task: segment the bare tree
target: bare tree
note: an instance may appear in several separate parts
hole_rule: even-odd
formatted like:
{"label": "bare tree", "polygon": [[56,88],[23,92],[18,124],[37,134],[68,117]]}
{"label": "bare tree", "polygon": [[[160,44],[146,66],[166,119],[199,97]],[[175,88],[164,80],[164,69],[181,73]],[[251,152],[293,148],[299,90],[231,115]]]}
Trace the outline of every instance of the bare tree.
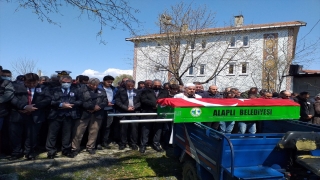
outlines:
{"label": "bare tree", "polygon": [[130,75],[126,74],[121,74],[117,76],[116,76],[113,82],[114,87],[115,86],[118,86],[118,83],[122,81],[123,78],[127,78],[132,79],[134,78]]}
{"label": "bare tree", "polygon": [[[135,23],[139,25],[139,21],[135,18],[134,14],[140,12],[136,9],[132,8],[127,0],[66,0],[62,1],[42,0],[17,0],[21,8],[25,8],[30,9],[37,15],[40,20],[45,20],[50,23],[58,25],[49,15],[53,13],[62,14],[61,7],[70,5],[79,9],[80,13],[79,17],[84,14],[91,20],[98,20],[100,25],[100,29],[97,34],[97,35],[101,37],[103,30],[103,26],[108,26],[112,29],[119,28],[119,25],[124,27],[132,33],[135,31],[131,23]],[[7,2],[11,2],[11,0],[7,0]]]}
{"label": "bare tree", "polygon": [[[144,50],[140,49],[140,53],[144,56],[138,60],[141,62],[144,61],[137,69],[147,69],[151,72],[146,76],[155,72],[168,72],[168,78],[165,77],[165,73],[162,73],[163,80],[167,79],[170,81],[174,81],[182,85],[184,84],[183,79],[184,76],[192,71],[201,71],[205,68],[211,74],[204,79],[200,80],[202,84],[210,82],[223,71],[227,69],[227,65],[232,61],[236,61],[240,58],[239,54],[245,54],[247,58],[252,54],[246,53],[246,49],[242,47],[238,48],[230,48],[231,43],[230,39],[233,33],[234,32],[218,32],[219,36],[214,36],[206,34],[206,31],[215,25],[215,14],[205,7],[196,7],[192,4],[186,5],[183,3],[179,3],[159,16],[160,21],[159,25],[160,29],[160,35],[147,37],[147,42],[153,43],[157,43],[157,49],[145,48]],[[137,40],[135,44],[140,44]],[[204,63],[207,67],[202,67]],[[149,52],[153,50],[153,54]],[[216,51],[213,55],[212,51]]]}
{"label": "bare tree", "polygon": [[37,71],[36,67],[37,61],[33,60],[29,60],[25,58],[22,58],[15,61],[11,62],[11,67],[14,73],[18,75],[23,75],[27,73],[38,73],[35,71]]}

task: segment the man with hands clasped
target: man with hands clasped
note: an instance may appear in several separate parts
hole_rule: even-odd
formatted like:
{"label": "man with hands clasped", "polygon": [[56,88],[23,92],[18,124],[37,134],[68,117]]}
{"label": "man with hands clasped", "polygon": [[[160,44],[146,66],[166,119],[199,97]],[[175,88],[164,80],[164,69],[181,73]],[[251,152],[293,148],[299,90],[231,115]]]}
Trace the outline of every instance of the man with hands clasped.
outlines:
{"label": "man with hands clasped", "polygon": [[80,119],[75,121],[74,132],[73,136],[72,145],[72,156],[76,156],[80,150],[80,144],[86,129],[88,126],[88,130],[89,134],[88,137],[88,141],[86,145],[86,149],[89,154],[95,154],[95,146],[97,137],[104,115],[104,109],[108,104],[108,100],[106,95],[106,91],[102,88],[98,88],[100,80],[96,78],[90,78],[87,85],[82,86],[80,90],[82,94],[82,115]]}
{"label": "man with hands clasped", "polygon": [[[25,157],[29,160],[34,160],[36,155],[35,154],[35,148],[37,144],[37,137],[42,123],[46,118],[44,109],[50,105],[51,99],[50,93],[42,86],[39,83],[39,76],[33,73],[29,73],[24,76],[24,84],[14,83],[14,87],[15,91],[13,99],[11,101],[10,128],[10,138],[12,145],[13,150],[11,156],[8,160],[14,160],[22,157],[25,153]],[[22,142],[24,139],[24,147],[23,149]]]}
{"label": "man with hands clasped", "polygon": [[71,86],[72,78],[69,76],[61,76],[59,81],[61,86],[54,88],[52,97],[51,106],[51,110],[48,117],[49,121],[49,126],[46,144],[46,148],[48,152],[47,157],[52,160],[55,157],[57,150],[55,146],[58,133],[62,128],[62,154],[68,157],[72,158],[74,157],[71,151],[71,138],[73,123],[74,119],[79,119],[81,115],[78,108],[82,105],[81,94],[77,87]]}

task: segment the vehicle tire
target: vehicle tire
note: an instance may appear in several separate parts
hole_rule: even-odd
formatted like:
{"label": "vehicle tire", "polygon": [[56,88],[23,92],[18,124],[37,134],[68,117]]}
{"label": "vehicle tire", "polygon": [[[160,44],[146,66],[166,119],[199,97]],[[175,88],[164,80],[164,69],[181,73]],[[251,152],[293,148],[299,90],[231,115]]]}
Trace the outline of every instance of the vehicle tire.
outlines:
{"label": "vehicle tire", "polygon": [[187,161],[183,164],[182,173],[183,180],[199,180],[197,173],[196,164],[196,162],[194,161]]}

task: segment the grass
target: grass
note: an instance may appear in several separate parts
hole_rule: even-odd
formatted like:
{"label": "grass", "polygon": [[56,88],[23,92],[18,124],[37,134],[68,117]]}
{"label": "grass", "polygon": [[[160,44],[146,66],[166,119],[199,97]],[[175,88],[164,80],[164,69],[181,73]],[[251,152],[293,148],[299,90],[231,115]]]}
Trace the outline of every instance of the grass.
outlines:
{"label": "grass", "polygon": [[94,162],[89,162],[86,164],[76,165],[69,167],[59,167],[59,165],[54,164],[54,166],[47,170],[38,170],[34,168],[22,168],[20,167],[1,169],[0,174],[17,173],[20,179],[36,179],[38,180],[43,179],[56,180],[60,179],[69,180],[77,179],[86,180],[100,180],[109,180],[146,179],[155,179],[160,180],[177,179],[181,179],[181,165],[177,159],[173,157],[173,149],[171,149],[163,153],[158,153],[152,150],[147,151],[146,153],[142,155],[137,151],[116,152],[112,158],[108,157],[99,157],[99,163]]}

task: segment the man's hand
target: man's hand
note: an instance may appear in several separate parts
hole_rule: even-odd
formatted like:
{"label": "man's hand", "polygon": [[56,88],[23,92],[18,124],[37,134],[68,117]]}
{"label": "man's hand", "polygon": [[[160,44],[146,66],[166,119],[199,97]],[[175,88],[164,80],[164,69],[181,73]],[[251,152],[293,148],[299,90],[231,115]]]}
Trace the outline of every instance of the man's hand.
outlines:
{"label": "man's hand", "polygon": [[134,111],[134,107],[128,107],[128,111]]}
{"label": "man's hand", "polygon": [[62,103],[62,108],[71,108],[75,105],[74,104],[66,103]]}
{"label": "man's hand", "polygon": [[26,105],[24,109],[25,110],[29,112],[32,112],[38,109],[39,108],[34,107],[35,104],[30,104],[32,105]]}
{"label": "man's hand", "polygon": [[112,106],[115,105],[110,102],[108,102],[108,106]]}
{"label": "man's hand", "polygon": [[28,113],[28,111],[24,110],[19,110],[20,113]]}
{"label": "man's hand", "polygon": [[311,119],[312,117],[312,115],[308,115],[308,118],[306,119]]}
{"label": "man's hand", "polygon": [[94,110],[95,111],[99,111],[101,108],[97,105],[95,105]]}

